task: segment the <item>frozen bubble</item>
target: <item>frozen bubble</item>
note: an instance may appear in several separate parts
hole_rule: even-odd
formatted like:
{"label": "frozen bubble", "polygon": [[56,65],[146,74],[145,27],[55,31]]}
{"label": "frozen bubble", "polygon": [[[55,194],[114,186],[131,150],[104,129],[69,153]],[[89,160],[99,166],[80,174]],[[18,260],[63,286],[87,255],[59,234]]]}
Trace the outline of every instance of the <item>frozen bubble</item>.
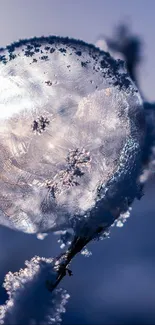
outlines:
{"label": "frozen bubble", "polygon": [[137,178],[141,165],[141,149],[143,141],[143,129],[144,125],[142,103],[139,93],[129,77],[121,61],[114,60],[109,54],[81,41],[57,37],[44,37],[20,41],[0,50],[0,148],[1,152],[0,159],[0,223],[15,229],[30,233],[64,230],[70,228],[77,230],[81,221],[88,222],[90,215],[92,228],[105,219],[107,223],[111,223],[108,212],[113,215],[124,208],[124,204],[128,205],[137,195]]}

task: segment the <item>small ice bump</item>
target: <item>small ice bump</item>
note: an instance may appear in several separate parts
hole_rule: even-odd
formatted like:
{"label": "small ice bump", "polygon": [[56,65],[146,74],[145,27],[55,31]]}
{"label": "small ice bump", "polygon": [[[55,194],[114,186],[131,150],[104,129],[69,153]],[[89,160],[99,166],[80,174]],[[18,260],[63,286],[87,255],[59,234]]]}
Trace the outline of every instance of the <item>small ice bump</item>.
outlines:
{"label": "small ice bump", "polygon": [[123,222],[119,220],[119,221],[116,222],[116,226],[119,227],[123,227]]}

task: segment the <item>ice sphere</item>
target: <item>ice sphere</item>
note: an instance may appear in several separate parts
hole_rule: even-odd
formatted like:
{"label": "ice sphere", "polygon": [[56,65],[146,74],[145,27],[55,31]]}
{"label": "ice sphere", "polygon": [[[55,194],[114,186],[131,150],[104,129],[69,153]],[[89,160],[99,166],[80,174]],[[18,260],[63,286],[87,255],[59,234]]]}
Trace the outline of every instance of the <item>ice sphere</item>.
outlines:
{"label": "ice sphere", "polygon": [[91,216],[93,220],[102,219],[102,211],[106,210],[113,214],[121,210],[136,197],[138,189],[137,180],[141,166],[141,152],[143,144],[144,130],[144,123],[142,101],[137,89],[129,77],[122,61],[116,61],[108,54],[93,46],[80,41],[64,38],[50,36],[19,41],[0,50],[0,189],[0,224],[29,233],[33,233],[60,230],[77,227],[77,225]]}

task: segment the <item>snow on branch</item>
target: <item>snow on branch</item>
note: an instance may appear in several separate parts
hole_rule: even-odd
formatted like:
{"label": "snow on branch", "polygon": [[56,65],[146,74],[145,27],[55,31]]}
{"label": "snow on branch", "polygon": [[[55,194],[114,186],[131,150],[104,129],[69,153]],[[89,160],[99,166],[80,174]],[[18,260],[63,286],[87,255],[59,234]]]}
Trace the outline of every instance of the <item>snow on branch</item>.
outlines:
{"label": "snow on branch", "polygon": [[29,261],[25,261],[26,267],[18,272],[14,273],[9,272],[5,277],[4,286],[9,296],[8,301],[2,306],[0,306],[0,324],[12,325],[17,324],[27,325],[48,324],[58,324],[61,320],[61,314],[65,312],[65,305],[69,297],[66,291],[60,288],[55,290],[51,292],[48,289],[48,284],[50,281],[50,284],[55,282],[57,274],[53,267],[53,259],[40,258],[36,256]]}

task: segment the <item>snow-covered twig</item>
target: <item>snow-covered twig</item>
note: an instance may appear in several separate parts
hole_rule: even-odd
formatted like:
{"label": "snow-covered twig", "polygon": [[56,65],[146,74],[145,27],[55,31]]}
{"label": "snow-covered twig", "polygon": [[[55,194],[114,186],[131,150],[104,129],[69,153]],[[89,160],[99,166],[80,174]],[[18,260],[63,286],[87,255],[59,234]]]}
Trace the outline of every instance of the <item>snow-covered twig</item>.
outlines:
{"label": "snow-covered twig", "polygon": [[58,288],[51,292],[50,293],[47,287],[49,281],[55,283],[57,273],[54,269],[53,259],[40,258],[36,256],[29,261],[25,261],[26,267],[18,272],[14,273],[9,272],[5,278],[4,286],[9,296],[8,300],[4,305],[0,307],[0,324],[12,325],[19,324],[25,325],[50,324],[59,324],[61,320],[61,313],[65,312],[65,306],[70,295],[65,290]]}

